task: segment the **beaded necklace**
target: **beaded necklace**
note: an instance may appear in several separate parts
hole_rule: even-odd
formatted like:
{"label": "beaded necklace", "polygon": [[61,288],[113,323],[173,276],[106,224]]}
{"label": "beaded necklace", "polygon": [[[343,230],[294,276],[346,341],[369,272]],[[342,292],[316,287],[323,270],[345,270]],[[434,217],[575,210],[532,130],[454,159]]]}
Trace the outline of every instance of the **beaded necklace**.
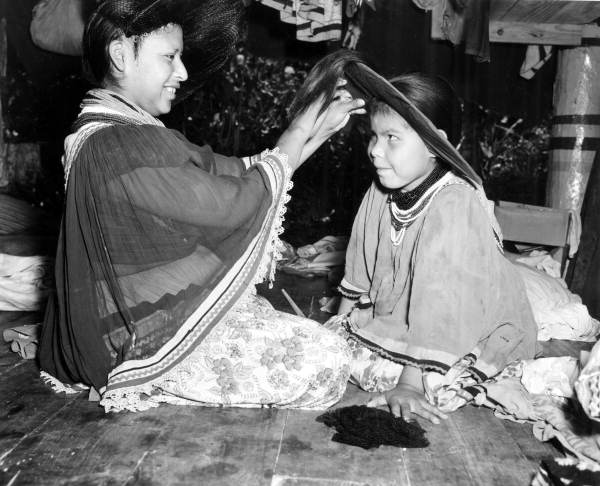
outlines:
{"label": "beaded necklace", "polygon": [[388,199],[388,206],[391,217],[391,239],[394,246],[400,246],[407,228],[428,208],[435,195],[448,183],[452,175],[447,169],[438,165],[427,177],[421,184],[411,191],[403,192],[398,190],[389,194]]}

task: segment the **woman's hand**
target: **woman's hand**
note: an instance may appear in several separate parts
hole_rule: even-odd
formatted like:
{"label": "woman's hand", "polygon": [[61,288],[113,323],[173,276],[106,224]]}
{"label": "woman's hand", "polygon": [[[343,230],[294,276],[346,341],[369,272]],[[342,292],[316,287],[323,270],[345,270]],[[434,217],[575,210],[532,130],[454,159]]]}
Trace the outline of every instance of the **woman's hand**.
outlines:
{"label": "woman's hand", "polygon": [[373,407],[384,406],[388,406],[392,414],[398,417],[401,417],[408,421],[414,420],[414,416],[418,416],[428,420],[435,424],[439,424],[441,419],[446,419],[447,415],[428,402],[423,392],[417,388],[405,383],[399,383],[394,389],[382,394],[378,394],[368,402],[367,406]]}
{"label": "woman's hand", "polygon": [[318,147],[348,122],[350,115],[366,113],[363,99],[355,99],[342,87],[346,84],[346,80],[340,80],[334,99],[321,114],[319,114],[324,103],[323,97],[312,104],[295,118],[279,140],[277,144],[282,152],[288,154],[290,166],[294,169],[298,167],[315,152]]}
{"label": "woman's hand", "polygon": [[345,126],[353,114],[364,114],[366,113],[364,100],[359,98],[355,99],[352,96],[344,87],[348,82],[344,79],[340,79],[338,82],[335,95],[333,100],[324,112],[319,115],[316,119],[310,134],[310,139],[321,139],[324,141]]}

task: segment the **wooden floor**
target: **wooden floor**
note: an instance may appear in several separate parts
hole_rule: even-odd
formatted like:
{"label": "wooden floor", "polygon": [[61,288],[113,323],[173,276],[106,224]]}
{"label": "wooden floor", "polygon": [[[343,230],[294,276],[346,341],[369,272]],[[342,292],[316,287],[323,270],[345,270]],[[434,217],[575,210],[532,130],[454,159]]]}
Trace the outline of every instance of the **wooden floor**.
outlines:
{"label": "wooden floor", "polygon": [[[386,447],[368,451],[332,442],[330,429],[315,420],[317,412],[264,409],[238,409],[165,406],[141,413],[105,414],[98,405],[81,396],[56,395],[41,382],[35,362],[22,360],[4,345],[0,347],[0,485],[235,485],[328,485],[333,486],[378,485],[528,485],[541,458],[560,455],[551,445],[539,442],[531,435],[531,426],[512,423],[495,418],[490,411],[469,406],[453,414],[443,424],[435,426],[422,422],[431,444],[428,448],[415,450]],[[325,279],[310,281],[285,276],[279,281],[306,312],[317,318],[322,318],[316,302],[329,288]],[[37,320],[40,316],[18,313],[0,313],[0,329]],[[279,309],[289,310],[277,287],[264,292]],[[348,404],[364,400],[364,394],[350,386],[343,401]]]}

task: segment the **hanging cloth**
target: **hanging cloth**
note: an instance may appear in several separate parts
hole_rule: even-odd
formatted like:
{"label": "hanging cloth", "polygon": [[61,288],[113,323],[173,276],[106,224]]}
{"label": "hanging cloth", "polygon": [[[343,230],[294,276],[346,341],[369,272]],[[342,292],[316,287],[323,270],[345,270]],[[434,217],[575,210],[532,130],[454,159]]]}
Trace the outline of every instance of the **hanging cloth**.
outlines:
{"label": "hanging cloth", "polygon": [[341,39],[342,31],[342,0],[258,0],[258,2],[280,11],[280,18],[282,22],[296,25],[296,39],[309,42],[332,41],[337,41]]}

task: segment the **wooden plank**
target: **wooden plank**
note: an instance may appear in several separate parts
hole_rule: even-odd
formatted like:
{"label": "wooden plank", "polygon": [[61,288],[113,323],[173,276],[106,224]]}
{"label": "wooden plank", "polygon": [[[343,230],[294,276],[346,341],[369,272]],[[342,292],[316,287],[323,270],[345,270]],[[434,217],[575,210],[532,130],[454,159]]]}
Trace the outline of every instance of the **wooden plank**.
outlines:
{"label": "wooden plank", "polygon": [[[593,2],[598,5],[590,6],[589,2],[561,2],[565,4],[580,4],[578,5],[569,5],[571,15],[567,16],[563,11],[567,5],[547,5],[554,2],[524,1],[514,0],[507,1],[493,0],[491,4],[489,34],[491,42],[576,46],[581,45],[582,39],[595,39],[600,37],[600,28],[594,24],[582,25],[600,16],[600,2]],[[445,39],[442,29],[443,17],[443,3],[439,3],[432,9],[431,28],[431,39]],[[547,9],[553,9],[559,12],[554,18]],[[540,20],[534,20],[534,14],[539,16]],[[581,12],[576,17],[572,12]],[[539,12],[546,12],[543,16]]]}
{"label": "wooden plank", "polygon": [[536,470],[537,464],[530,462],[523,454],[520,448],[504,426],[501,420],[493,416],[490,410],[468,406],[451,414],[447,420],[438,425],[422,424],[426,428],[431,445],[426,450],[404,450],[407,470],[412,484],[426,484],[431,486],[454,485],[482,485],[523,486],[529,483],[532,473]]}
{"label": "wooden plank", "polygon": [[490,20],[495,21],[515,22],[561,24],[583,24],[590,23],[600,16],[600,2],[594,1],[540,0],[491,0],[490,9]]}
{"label": "wooden plank", "polygon": [[382,486],[392,485],[401,486],[411,484],[406,474],[401,448],[384,446],[376,449],[368,450],[338,443],[332,441],[333,431],[322,423],[316,422],[316,417],[324,412],[290,410],[282,438],[280,451],[274,473],[272,484],[279,486],[304,485],[355,486],[378,485]]}
{"label": "wooden plank", "polygon": [[16,448],[30,445],[36,439],[37,431],[62,410],[69,407],[76,398],[62,394],[57,394],[44,384],[39,376],[39,370],[33,360],[28,361],[18,358],[16,354],[4,351],[2,355],[0,373],[0,470],[7,467],[5,460]]}
{"label": "wooden plank", "polygon": [[554,45],[568,45],[572,46],[581,44],[583,29],[581,25],[546,23],[532,23],[512,21],[508,21],[490,20],[489,33],[490,42]]}
{"label": "wooden plank", "polygon": [[29,443],[18,447],[7,457],[1,471],[5,478],[14,476],[19,470],[19,482],[25,484],[139,484],[158,485],[181,484],[224,485],[266,485],[270,484],[284,422],[284,413],[275,409],[248,409],[188,407],[166,405],[141,413],[106,414],[97,404],[77,399],[70,409],[62,410],[31,437]]}
{"label": "wooden plank", "polygon": [[[4,140],[4,115],[1,97],[0,99],[0,187],[6,186],[9,182],[7,178],[6,169],[6,146]],[[6,20],[3,16],[0,20],[0,80],[4,81],[6,77],[7,61],[7,45]]]}
{"label": "wooden plank", "polygon": [[579,359],[580,355],[582,351],[590,351],[595,343],[593,342],[570,341],[566,340],[551,340],[549,341],[538,342],[539,347],[541,348],[543,357],[551,357],[570,356]]}
{"label": "wooden plank", "polygon": [[597,46],[597,39],[600,39],[600,26],[593,24],[588,24],[583,26],[582,37],[582,44],[584,45],[592,43]]}
{"label": "wooden plank", "polygon": [[523,424],[505,420],[501,423],[515,441],[523,455],[534,465],[539,464],[544,459],[558,456],[563,454],[559,451],[550,443],[539,441],[533,436],[532,429],[532,425],[527,423]]}

